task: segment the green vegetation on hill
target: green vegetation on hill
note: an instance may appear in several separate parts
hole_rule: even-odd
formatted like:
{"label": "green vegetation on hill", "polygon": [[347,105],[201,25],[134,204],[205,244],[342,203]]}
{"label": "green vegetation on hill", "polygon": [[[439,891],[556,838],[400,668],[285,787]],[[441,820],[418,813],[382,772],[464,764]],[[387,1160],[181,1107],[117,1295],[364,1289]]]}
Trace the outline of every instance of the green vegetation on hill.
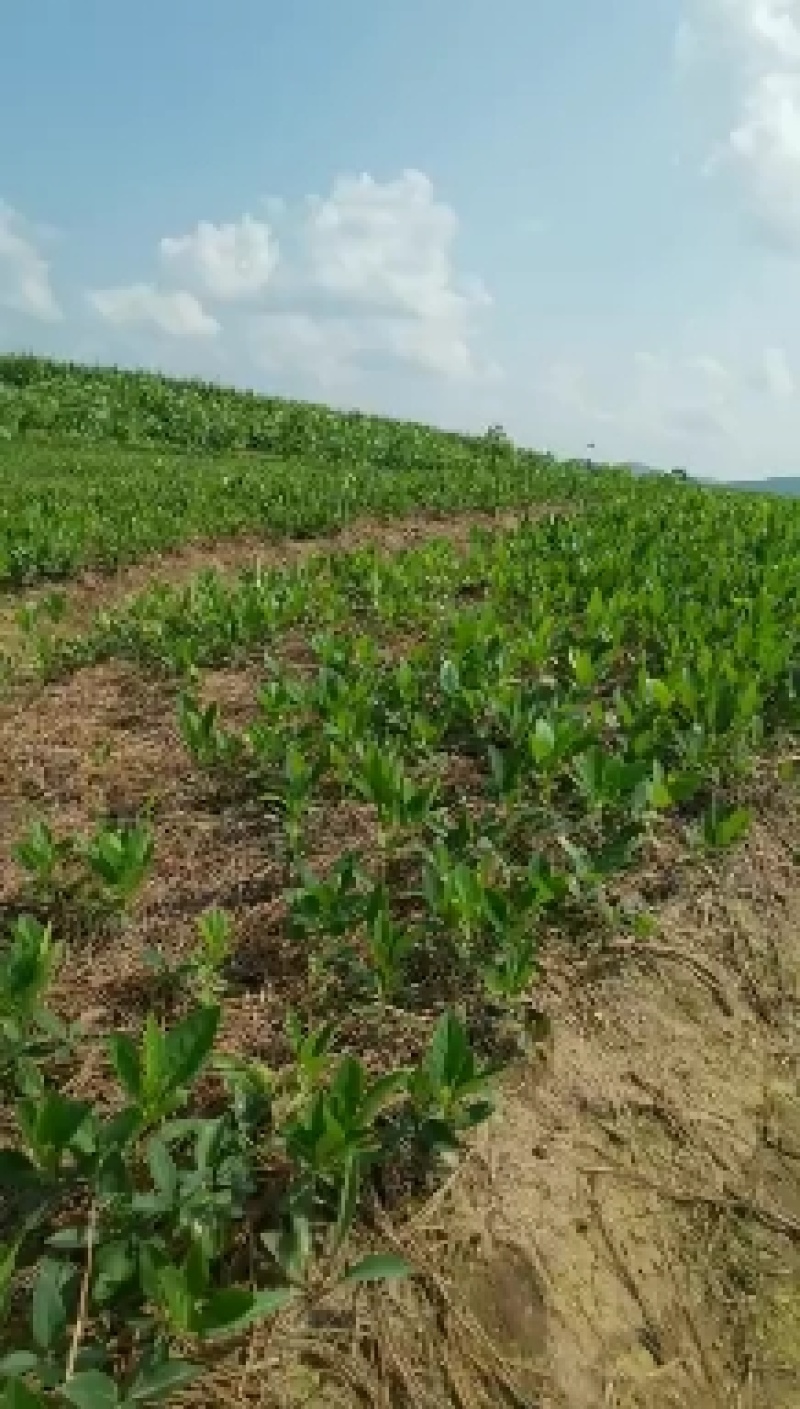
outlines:
{"label": "green vegetation on hill", "polygon": [[337,529],[360,514],[399,515],[422,506],[440,512],[593,498],[608,491],[607,477],[590,475],[582,464],[559,464],[550,456],[515,449],[500,431],[469,437],[384,420],[139,373],[98,370],[34,359],[0,358],[0,587],[67,576],[85,567],[112,567],[192,539],[231,536],[251,531],[266,537],[304,537]]}
{"label": "green vegetation on hill", "polygon": [[0,437],[34,432],[98,443],[111,441],[123,445],[151,445],[198,451],[254,451],[279,457],[310,456],[334,465],[368,458],[376,470],[429,465],[432,451],[472,450],[474,438],[354,412],[335,412],[323,406],[280,399],[193,380],[180,380],[156,374],[54,362],[46,358],[0,356]]}

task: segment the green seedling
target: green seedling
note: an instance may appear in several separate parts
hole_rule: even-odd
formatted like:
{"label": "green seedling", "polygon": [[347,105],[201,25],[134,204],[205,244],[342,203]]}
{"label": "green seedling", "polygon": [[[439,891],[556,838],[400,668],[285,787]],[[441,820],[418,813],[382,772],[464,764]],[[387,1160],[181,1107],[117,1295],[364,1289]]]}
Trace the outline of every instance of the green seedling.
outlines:
{"label": "green seedling", "polygon": [[67,886],[67,872],[69,864],[75,857],[76,843],[73,837],[57,839],[48,823],[42,819],[35,819],[19,842],[12,849],[12,855],[27,874],[31,895],[42,905],[51,905]]}
{"label": "green seedling", "polygon": [[534,934],[519,923],[508,926],[497,938],[497,951],[483,968],[482,975],[486,991],[494,1000],[514,1008],[524,999],[538,975],[538,946]]}
{"label": "green seedling", "polygon": [[310,807],[314,788],[321,775],[322,767],[320,762],[312,759],[296,744],[290,743],[285,753],[281,789],[284,812],[284,819],[290,862],[296,864],[302,852],[304,824]]}
{"label": "green seedling", "polygon": [[370,742],[360,748],[354,761],[351,784],[358,795],[375,807],[378,817],[381,852],[385,856],[401,833],[411,828],[419,829],[429,825],[439,791],[438,781],[422,785],[418,784],[407,774],[401,760],[386,749]]}
{"label": "green seedling", "polygon": [[700,822],[692,834],[699,844],[710,851],[724,850],[746,837],[751,827],[752,817],[751,811],[747,807],[727,806],[715,798],[704,812]]}
{"label": "green seedling", "polygon": [[178,708],[178,720],[181,737],[193,760],[198,766],[209,771],[224,774],[239,764],[244,756],[244,743],[237,734],[223,729],[219,723],[219,705],[215,700],[204,706],[191,692],[184,692],[180,698]]}
{"label": "green seedling", "polygon": [[62,956],[62,948],[53,941],[51,927],[29,916],[21,916],[12,925],[9,944],[0,951],[0,1084],[10,1080],[12,1088],[29,1093],[42,1087],[40,1063],[55,1056],[69,1046],[69,1032],[45,1006],[46,995]]}
{"label": "green seedling", "polygon": [[158,1222],[162,1228],[167,1224],[175,1234],[199,1240],[208,1259],[218,1258],[227,1252],[232,1227],[244,1216],[246,1201],[254,1192],[249,1133],[230,1109],[216,1119],[180,1120],[165,1123],[148,1139],[147,1152],[151,1188],[135,1192],[131,1204],[132,1213]]}
{"label": "green seedling", "polygon": [[209,1005],[219,998],[224,986],[222,971],[231,958],[233,951],[233,923],[229,914],[216,907],[202,914],[198,921],[198,944],[189,961],[190,979],[200,1004]]}
{"label": "green seedling", "polygon": [[403,1071],[392,1072],[371,1081],[362,1064],[354,1057],[344,1057],[326,1087],[317,1090],[303,1106],[290,1117],[280,1132],[287,1154],[296,1164],[300,1181],[292,1197],[296,1208],[301,1208],[309,1219],[333,1224],[334,1247],[341,1246],[355,1218],[364,1170],[388,1152],[378,1122],[389,1110],[405,1099],[408,1075]]}
{"label": "green seedling", "polygon": [[555,713],[548,717],[538,717],[529,733],[527,742],[529,758],[537,780],[545,796],[549,797],[561,772],[567,768],[570,762],[591,740],[591,734],[580,719]]}
{"label": "green seedling", "polygon": [[293,934],[299,936],[327,936],[336,941],[351,932],[364,918],[368,883],[368,879],[361,865],[359,853],[347,852],[338,858],[326,879],[319,881],[307,867],[300,867],[300,884],[291,894],[289,900],[290,925]]}
{"label": "green seedling", "polygon": [[53,1090],[46,1090],[36,1095],[24,1098],[17,1103],[17,1118],[24,1147],[34,1166],[48,1179],[53,1180],[58,1176],[66,1159],[75,1153],[74,1140],[90,1113],[90,1103],[69,1098]]}
{"label": "green seedling", "polygon": [[212,1281],[212,1270],[202,1244],[195,1240],[182,1263],[176,1264],[150,1246],[142,1253],[142,1278],[143,1288],[169,1336],[195,1338],[201,1341],[229,1336],[241,1332],[256,1322],[271,1316],[288,1305],[294,1294],[290,1287],[261,1290],[237,1286],[215,1286]]}
{"label": "green seedling", "polygon": [[121,912],[129,905],[146,880],[152,867],[154,856],[154,837],[151,829],[146,822],[137,822],[130,825],[115,826],[101,825],[85,846],[83,854],[88,871],[102,905],[116,912]]}
{"label": "green seedling", "polygon": [[405,962],[413,946],[413,936],[395,922],[390,913],[388,892],[382,883],[374,888],[367,902],[366,921],[366,945],[369,971],[377,988],[380,1000],[385,1003],[393,1001],[401,988],[404,975]]}
{"label": "green seedling", "polygon": [[174,1029],[164,1033],[153,1015],[148,1016],[140,1047],[126,1034],[116,1034],[110,1041],[110,1057],[119,1082],[136,1109],[142,1126],[148,1127],[170,1115],[185,1099],[185,1088],[193,1083],[210,1056],[222,1012],[218,1006],[196,1008]]}
{"label": "green seedling", "polygon": [[333,1042],[336,1030],[334,1023],[325,1023],[305,1034],[296,1014],[291,1010],[286,1017],[286,1031],[295,1064],[294,1077],[297,1083],[298,1095],[301,1102],[310,1098],[319,1088],[330,1066]]}
{"label": "green seedling", "polygon": [[432,1151],[457,1149],[459,1134],[485,1121],[493,1111],[493,1103],[488,1095],[492,1072],[479,1068],[463,1022],[453,1012],[446,1012],[438,1021],[429,1049],[419,1064],[408,1077],[408,1088],[416,1123],[417,1137],[424,1148]]}
{"label": "green seedling", "polygon": [[488,919],[487,890],[488,886],[487,863],[483,857],[477,864],[459,861],[444,843],[438,842],[427,855],[422,888],[432,915],[456,936],[462,958],[467,962],[473,954]]}

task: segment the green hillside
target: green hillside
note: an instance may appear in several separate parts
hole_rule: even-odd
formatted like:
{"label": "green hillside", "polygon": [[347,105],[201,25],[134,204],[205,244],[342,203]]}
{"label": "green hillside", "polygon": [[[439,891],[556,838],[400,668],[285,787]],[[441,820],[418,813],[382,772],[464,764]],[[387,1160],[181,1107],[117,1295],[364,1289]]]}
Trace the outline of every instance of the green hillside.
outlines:
{"label": "green hillside", "polygon": [[588,474],[583,463],[560,464],[550,456],[517,449],[500,433],[469,437],[371,417],[155,376],[9,357],[0,360],[0,587],[67,576],[85,567],[110,568],[186,542],[256,532],[268,538],[303,537],[335,530],[359,515],[399,515],[421,505],[439,513],[591,499],[610,491],[606,478]]}

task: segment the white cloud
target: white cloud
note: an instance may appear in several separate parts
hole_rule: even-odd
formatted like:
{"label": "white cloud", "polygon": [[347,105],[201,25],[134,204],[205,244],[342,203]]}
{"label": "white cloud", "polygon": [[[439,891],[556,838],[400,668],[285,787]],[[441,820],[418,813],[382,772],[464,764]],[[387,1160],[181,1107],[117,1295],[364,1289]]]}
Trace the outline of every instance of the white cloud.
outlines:
{"label": "white cloud", "polygon": [[191,233],[175,237],[166,236],[161,239],[159,249],[164,266],[170,271],[176,271],[179,279],[198,284],[210,296],[221,301],[252,298],[267,288],[279,263],[279,246],[269,224],[257,220],[245,213],[239,221],[216,225],[202,219]]}
{"label": "white cloud", "polygon": [[438,197],[428,176],[410,169],[384,183],[368,175],[339,175],[327,196],[309,196],[300,207],[288,206],[276,196],[259,204],[281,228],[281,249],[272,226],[247,214],[224,225],[201,219],[191,233],[162,237],[157,248],[161,270],[180,277],[179,291],[142,283],[91,293],[92,302],[103,316],[117,322],[150,324],[177,335],[206,335],[220,331],[220,324],[206,312],[191,288],[220,304],[238,302],[244,316],[223,326],[232,338],[241,330],[254,361],[269,372],[296,370],[324,387],[346,383],[391,363],[456,383],[495,382],[500,368],[476,353],[476,319],[492,301],[480,279],[459,272],[454,255],[459,222],[454,209]]}
{"label": "white cloud", "polygon": [[453,256],[459,218],[450,206],[436,197],[430,178],[418,171],[408,169],[398,178],[381,183],[368,175],[338,177],[328,198],[310,197],[301,245],[305,256],[302,274],[311,288],[346,308],[358,327],[357,342],[429,371],[461,381],[488,373],[475,359],[473,344],[473,318],[492,301],[479,278],[459,276]]}
{"label": "white cloud", "polygon": [[759,78],[744,98],[740,120],[729,134],[730,161],[742,178],[746,195],[753,212],[765,234],[782,246],[800,248],[800,69],[797,73],[771,72]]}
{"label": "white cloud", "polygon": [[762,55],[771,62],[795,63],[800,61],[800,8],[795,0],[715,0],[711,8],[717,10],[722,21],[730,27],[733,39],[738,40],[750,58]]}
{"label": "white cloud", "polygon": [[208,314],[194,295],[184,290],[165,290],[148,283],[137,283],[128,285],[89,291],[89,299],[97,312],[110,323],[121,326],[150,326],[167,335],[177,337],[206,337],[215,335],[221,330],[218,322]]}
{"label": "white cloud", "polygon": [[736,372],[710,353],[691,354],[643,349],[632,353],[630,367],[597,365],[591,370],[566,361],[551,368],[546,393],[588,427],[613,427],[623,456],[633,454],[631,447],[648,442],[657,443],[668,457],[676,454],[676,442],[681,444],[680,454],[699,441],[721,440],[733,434],[735,420],[733,392],[739,383]]}
{"label": "white cloud", "polygon": [[726,130],[709,165],[709,170],[728,170],[737,178],[750,215],[762,237],[784,250],[800,253],[800,0],[692,0],[686,0],[692,18],[681,23],[699,27],[706,36],[705,54],[716,55],[731,94]]}
{"label": "white cloud", "polygon": [[407,170],[398,178],[381,184],[368,175],[338,177],[328,198],[310,197],[306,236],[312,279],[322,290],[382,309],[432,320],[447,320],[464,316],[471,308],[491,301],[478,280],[458,281],[451,253],[458,227],[458,219],[452,207],[436,199],[430,179],[419,171]]}
{"label": "white cloud", "polygon": [[754,369],[749,379],[752,386],[758,391],[762,392],[775,399],[785,399],[791,397],[795,390],[795,378],[789,365],[785,352],[780,347],[770,347],[765,349],[758,364]]}
{"label": "white cloud", "polygon": [[44,321],[57,321],[63,317],[51,286],[49,265],[40,252],[36,240],[36,234],[18,212],[0,200],[0,304],[6,307]]}

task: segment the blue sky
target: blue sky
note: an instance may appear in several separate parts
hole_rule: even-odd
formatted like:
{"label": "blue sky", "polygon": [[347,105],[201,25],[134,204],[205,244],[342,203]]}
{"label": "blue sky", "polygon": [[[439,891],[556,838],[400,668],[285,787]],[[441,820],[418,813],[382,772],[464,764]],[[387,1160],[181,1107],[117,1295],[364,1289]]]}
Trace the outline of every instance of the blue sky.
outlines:
{"label": "blue sky", "polygon": [[262,0],[26,0],[4,16],[0,77],[0,347],[161,368],[309,398],[478,429],[500,421],[517,440],[557,451],[639,459],[729,478],[800,471],[800,0],[423,0],[293,0],[290,6]]}

